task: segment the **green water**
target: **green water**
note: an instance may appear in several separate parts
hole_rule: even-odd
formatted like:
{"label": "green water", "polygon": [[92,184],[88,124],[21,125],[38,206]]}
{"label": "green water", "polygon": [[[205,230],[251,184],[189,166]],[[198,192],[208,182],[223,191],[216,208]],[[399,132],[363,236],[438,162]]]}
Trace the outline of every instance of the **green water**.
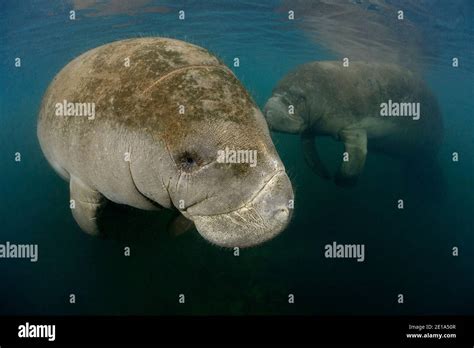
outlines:
{"label": "green water", "polygon": [[[103,239],[91,237],[80,230],[70,214],[68,185],[55,174],[42,155],[36,136],[36,118],[43,93],[55,74],[70,60],[85,51],[104,43],[128,37],[149,36],[168,36],[196,43],[214,52],[230,66],[235,56],[240,56],[241,66],[234,71],[261,108],[278,80],[291,69],[307,61],[341,58],[323,43],[313,39],[303,27],[286,22],[281,2],[219,2],[179,4],[168,2],[151,2],[145,6],[155,10],[81,7],[80,2],[56,1],[5,1],[0,6],[2,37],[0,77],[3,85],[0,102],[0,161],[1,165],[0,242],[38,243],[39,261],[0,259],[0,314],[233,314],[472,314],[474,310],[473,169],[473,124],[474,106],[472,38],[473,12],[469,2],[458,1],[464,8],[463,22],[439,15],[438,27],[424,29],[460,34],[455,38],[440,35],[439,54],[422,58],[425,77],[438,99],[445,123],[445,140],[439,155],[439,162],[447,183],[447,193],[439,199],[406,187],[400,163],[384,156],[370,153],[362,176],[356,188],[342,189],[313,175],[304,162],[297,135],[273,134],[274,141],[294,186],[296,196],[294,216],[289,227],[277,238],[261,246],[241,250],[237,257],[233,250],[212,246],[194,231],[176,238],[165,234],[167,221],[154,213],[113,206],[105,213],[111,238]],[[360,243],[366,245],[366,261],[359,263],[354,260],[332,260],[324,258],[324,246],[334,241],[341,243]],[[341,144],[322,138],[317,140],[323,157],[334,173],[342,151]],[[458,53],[464,58],[462,68],[455,70],[449,64],[449,58]],[[186,7],[187,19],[184,23],[175,20],[180,7]],[[78,19],[71,23],[67,14],[72,7],[77,9]],[[22,57],[22,68],[14,68],[13,63],[16,56]],[[405,200],[405,210],[396,209],[399,198]],[[451,161],[455,151],[460,153],[460,162]],[[397,304],[397,295],[403,293],[404,305]],[[69,294],[76,294],[76,304],[69,303]],[[179,294],[185,294],[186,304],[178,303]],[[453,246],[459,247],[459,257],[452,256]],[[131,247],[131,256],[124,256],[124,247]],[[288,294],[295,295],[295,304],[288,303]],[[21,162],[14,161],[16,151],[21,153]],[[419,26],[427,25],[432,22],[419,20]]]}

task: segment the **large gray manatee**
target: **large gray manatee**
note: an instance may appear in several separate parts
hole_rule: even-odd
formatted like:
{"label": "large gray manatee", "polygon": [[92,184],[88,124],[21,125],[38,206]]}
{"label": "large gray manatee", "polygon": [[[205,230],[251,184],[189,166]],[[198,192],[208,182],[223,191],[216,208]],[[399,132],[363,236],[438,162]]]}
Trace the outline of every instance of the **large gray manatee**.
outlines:
{"label": "large gray manatee", "polygon": [[[353,62],[345,68],[341,62],[333,61],[323,61],[304,64],[286,75],[277,85],[265,106],[264,114],[271,130],[301,135],[304,155],[307,163],[321,177],[328,179],[332,176],[322,163],[314,142],[314,136],[331,136],[335,139],[344,143],[345,151],[341,166],[335,177],[336,184],[343,186],[350,186],[354,185],[365,164],[367,148],[404,160],[409,166],[413,164],[427,172],[435,166],[435,158],[441,142],[443,130],[441,115],[436,100],[424,82],[409,70],[392,64]],[[415,103],[419,103],[418,115],[412,113],[418,109]],[[402,112],[411,111],[413,112],[401,117]]]}
{"label": "large gray manatee", "polygon": [[[98,219],[101,208],[108,201],[148,210],[175,208],[187,219],[191,220],[204,238],[217,245],[229,247],[243,247],[255,245],[270,239],[283,230],[290,220],[293,195],[292,186],[272,142],[263,116],[247,92],[228,68],[204,49],[181,41],[163,38],[141,38],[113,42],[88,51],[72,61],[57,74],[44,95],[38,122],[38,136],[43,153],[56,172],[69,181],[72,212],[75,219],[83,230],[92,234],[99,233]],[[256,155],[249,165],[250,151]]]}

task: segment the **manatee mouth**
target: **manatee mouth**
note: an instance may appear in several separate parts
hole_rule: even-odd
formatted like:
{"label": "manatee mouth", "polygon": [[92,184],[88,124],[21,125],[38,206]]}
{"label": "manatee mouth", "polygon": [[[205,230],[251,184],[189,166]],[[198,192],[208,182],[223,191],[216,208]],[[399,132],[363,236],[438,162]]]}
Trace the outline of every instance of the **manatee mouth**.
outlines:
{"label": "manatee mouth", "polygon": [[293,200],[293,192],[290,181],[285,172],[282,170],[277,172],[264,184],[246,204],[239,208],[229,212],[213,215],[201,215],[191,216],[199,233],[206,239],[214,244],[225,247],[248,247],[257,245],[273,238],[285,229],[291,219],[292,211],[289,207],[290,200]]}

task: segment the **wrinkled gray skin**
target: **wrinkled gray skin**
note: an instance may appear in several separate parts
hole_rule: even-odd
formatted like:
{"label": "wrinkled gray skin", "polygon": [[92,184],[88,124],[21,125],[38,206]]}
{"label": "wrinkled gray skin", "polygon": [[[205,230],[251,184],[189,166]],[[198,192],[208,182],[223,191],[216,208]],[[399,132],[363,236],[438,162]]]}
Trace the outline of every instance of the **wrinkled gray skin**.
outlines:
{"label": "wrinkled gray skin", "polygon": [[[70,185],[71,200],[75,201],[73,216],[83,230],[92,234],[100,233],[98,222],[101,208],[108,201],[148,210],[178,209],[183,217],[192,221],[201,235],[210,242],[224,247],[244,247],[256,245],[272,238],[285,229],[292,215],[288,204],[293,198],[292,186],[272,142],[263,116],[231,71],[204,49],[181,41],[161,38],[141,38],[115,42],[88,51],[71,62],[56,76],[44,96],[38,122],[38,135],[41,147],[49,163]],[[75,102],[95,102],[96,118],[90,121],[85,117],[55,116],[55,104],[64,100]],[[258,165],[217,163],[217,151],[226,148],[257,150]],[[186,112],[179,115],[177,105],[184,105]],[[130,67],[124,67],[125,56],[130,58]],[[175,227],[190,225],[181,221]],[[131,161],[125,161],[127,152]]]}
{"label": "wrinkled gray skin", "polygon": [[[348,68],[343,66],[341,61],[324,61],[304,64],[291,72],[280,81],[264,107],[264,115],[271,130],[301,135],[304,156],[307,163],[318,175],[329,180],[331,175],[321,161],[314,143],[314,136],[329,136],[344,143],[345,149],[349,156],[348,161],[342,161],[340,168],[334,179],[339,186],[353,186],[364,167],[368,147],[372,150],[387,154],[393,157],[409,161],[415,158],[422,158],[430,162],[435,158],[442,138],[442,121],[436,100],[425,84],[410,71],[396,65],[356,62],[351,62]],[[414,120],[409,117],[380,117],[380,103],[387,103],[390,99],[394,102],[420,102],[420,120]],[[294,106],[294,115],[289,112],[289,105]]]}

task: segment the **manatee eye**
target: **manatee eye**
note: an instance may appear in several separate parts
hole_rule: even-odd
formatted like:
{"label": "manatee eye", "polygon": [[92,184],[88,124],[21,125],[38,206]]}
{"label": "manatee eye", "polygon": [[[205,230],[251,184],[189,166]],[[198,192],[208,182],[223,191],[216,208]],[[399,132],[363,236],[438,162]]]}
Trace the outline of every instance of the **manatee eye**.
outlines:
{"label": "manatee eye", "polygon": [[306,100],[306,99],[305,95],[301,94],[297,95],[297,103],[305,102]]}
{"label": "manatee eye", "polygon": [[182,170],[187,171],[191,171],[197,168],[199,165],[198,166],[199,159],[197,155],[193,153],[186,151],[180,155],[179,158],[178,163]]}

